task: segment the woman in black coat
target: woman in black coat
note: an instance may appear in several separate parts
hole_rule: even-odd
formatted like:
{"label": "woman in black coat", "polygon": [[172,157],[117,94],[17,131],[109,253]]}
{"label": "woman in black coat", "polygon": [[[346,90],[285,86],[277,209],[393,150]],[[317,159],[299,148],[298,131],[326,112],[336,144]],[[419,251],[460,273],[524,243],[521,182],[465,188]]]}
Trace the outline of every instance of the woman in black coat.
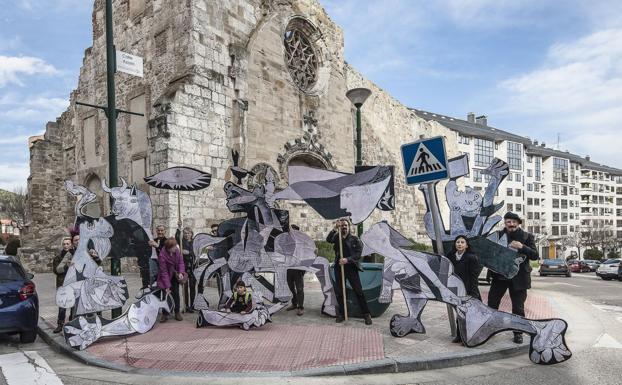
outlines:
{"label": "woman in black coat", "polygon": [[[465,236],[459,235],[454,241],[453,249],[447,254],[447,258],[452,262],[454,269],[454,274],[460,278],[464,284],[468,296],[481,300],[481,296],[478,287],[478,281],[482,268],[479,263],[477,255],[472,252],[468,240]],[[452,342],[461,342],[459,329],[457,329],[457,335]]]}

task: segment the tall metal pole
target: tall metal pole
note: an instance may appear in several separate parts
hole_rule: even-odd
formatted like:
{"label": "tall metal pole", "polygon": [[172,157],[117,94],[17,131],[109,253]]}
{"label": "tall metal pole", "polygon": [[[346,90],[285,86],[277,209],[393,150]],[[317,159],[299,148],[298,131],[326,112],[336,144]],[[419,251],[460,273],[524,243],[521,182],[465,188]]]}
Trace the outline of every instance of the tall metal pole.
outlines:
{"label": "tall metal pole", "polygon": [[[115,81],[114,77],[116,69],[115,51],[113,33],[113,17],[112,0],[106,0],[106,52],[107,74],[107,105],[106,112],[108,123],[108,157],[109,179],[110,187],[116,187],[118,183],[117,152],[117,145],[116,122],[117,114],[115,92]],[[117,258],[111,258],[111,275],[120,275],[121,271],[120,260]],[[112,309],[112,319],[121,315],[121,308]],[[111,198],[111,207],[112,205],[112,196]]]}
{"label": "tall metal pole", "polygon": [[[362,139],[361,108],[362,104],[358,103],[355,105],[356,109],[356,166],[362,166]],[[360,238],[363,232],[363,224],[362,222],[357,225],[357,236]]]}
{"label": "tall metal pole", "polygon": [[[430,210],[432,218],[435,236],[436,248],[438,254],[444,255],[444,250],[442,238],[442,234],[441,225],[439,222],[438,217],[440,217],[440,210],[437,204],[437,200],[435,186],[435,182],[428,182],[427,185],[427,189],[429,193],[430,206]],[[447,303],[448,320],[449,319],[451,334],[452,336],[456,336],[457,333],[456,328],[456,324],[452,307]]]}

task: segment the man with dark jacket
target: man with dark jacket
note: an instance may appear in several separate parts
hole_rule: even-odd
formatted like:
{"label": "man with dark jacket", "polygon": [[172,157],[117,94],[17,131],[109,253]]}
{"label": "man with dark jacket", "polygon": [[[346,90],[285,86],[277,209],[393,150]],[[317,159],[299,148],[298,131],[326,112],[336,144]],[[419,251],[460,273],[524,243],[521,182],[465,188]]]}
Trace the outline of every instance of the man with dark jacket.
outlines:
{"label": "man with dark jacket", "polygon": [[[359,306],[364,316],[366,326],[372,324],[372,322],[369,309],[365,299],[359,275],[359,271],[363,271],[361,264],[362,243],[358,238],[350,233],[349,222],[343,218],[335,222],[335,227],[327,236],[326,241],[333,244],[335,255],[334,273],[336,282],[334,287],[339,307],[336,322],[339,323],[344,321],[344,308],[341,275],[341,266],[343,266],[345,279],[349,282],[356,295]],[[339,240],[340,235],[342,240],[343,255],[340,255]]]}
{"label": "man with dark jacket", "polygon": [[[72,244],[72,238],[67,237],[62,240],[62,251],[53,259],[52,264],[53,272],[56,276],[56,289],[63,286],[64,280],[69,267],[72,263],[72,255],[74,251]],[[66,318],[66,308],[59,307],[57,322],[57,326],[53,332],[58,334],[62,331]]]}
{"label": "man with dark jacket", "polygon": [[[522,220],[516,213],[509,212],[504,215],[505,228],[499,232],[499,238],[506,234],[509,247],[513,248],[521,255],[525,257],[523,262],[520,264],[518,273],[512,279],[508,279],[501,275],[496,273],[492,273],[492,280],[488,298],[488,306],[494,309],[498,309],[501,300],[508,289],[512,305],[512,313],[525,317],[524,304],[527,297],[527,290],[531,288],[531,271],[530,260],[538,260],[539,256],[533,235],[521,229]],[[514,343],[523,343],[522,333],[514,332]]]}

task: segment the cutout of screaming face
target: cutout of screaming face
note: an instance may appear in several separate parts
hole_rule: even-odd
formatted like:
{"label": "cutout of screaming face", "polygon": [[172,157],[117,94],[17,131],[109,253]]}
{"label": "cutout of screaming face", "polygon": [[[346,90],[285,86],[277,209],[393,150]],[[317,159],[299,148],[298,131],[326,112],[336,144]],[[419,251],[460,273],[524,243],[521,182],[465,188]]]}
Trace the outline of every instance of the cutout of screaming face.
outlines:
{"label": "cutout of screaming face", "polygon": [[466,186],[465,191],[459,191],[456,187],[453,192],[447,195],[447,201],[452,212],[458,213],[460,215],[466,217],[475,217],[479,214],[483,200],[482,194],[476,190]]}

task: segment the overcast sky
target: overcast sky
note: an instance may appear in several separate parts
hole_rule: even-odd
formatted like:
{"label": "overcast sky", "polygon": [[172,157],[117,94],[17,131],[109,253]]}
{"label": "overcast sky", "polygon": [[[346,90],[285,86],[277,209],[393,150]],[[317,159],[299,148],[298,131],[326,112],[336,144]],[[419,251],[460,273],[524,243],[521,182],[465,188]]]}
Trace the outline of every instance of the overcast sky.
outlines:
{"label": "overcast sky", "polygon": [[[537,0],[321,0],[330,17],[344,29],[347,60],[366,76],[407,106],[461,118],[471,111],[488,116],[490,125],[546,142],[551,147],[558,147],[584,156],[589,154],[596,162],[622,168],[622,159],[619,155],[622,113],[622,1]],[[27,137],[42,133],[48,120],[54,120],[67,106],[69,93],[75,88],[84,50],[91,45],[91,0],[0,0],[0,169],[0,188],[12,189],[16,186],[25,186],[28,170]]]}

